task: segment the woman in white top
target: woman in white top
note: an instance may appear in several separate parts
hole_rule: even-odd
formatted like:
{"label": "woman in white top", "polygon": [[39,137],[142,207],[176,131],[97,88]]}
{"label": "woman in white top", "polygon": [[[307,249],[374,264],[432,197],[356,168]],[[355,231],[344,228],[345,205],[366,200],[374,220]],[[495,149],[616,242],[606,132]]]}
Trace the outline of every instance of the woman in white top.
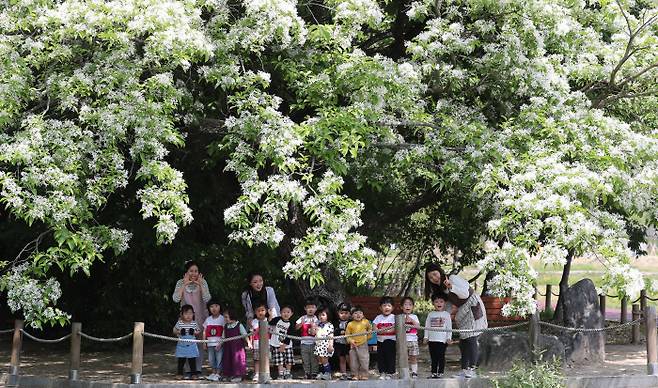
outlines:
{"label": "woman in white top", "polygon": [[[451,304],[457,306],[458,310],[455,318],[456,326],[460,329],[484,329],[488,327],[485,307],[479,295],[471,288],[466,280],[455,274],[447,276],[444,270],[438,264],[430,263],[425,269],[425,297],[429,298],[436,293],[445,295],[450,303],[446,307],[447,312],[451,310]],[[481,332],[460,332],[460,343],[462,376],[467,378],[476,376],[475,369],[478,359],[478,344],[477,340]]]}
{"label": "woman in white top", "polygon": [[247,322],[251,322],[254,317],[253,305],[254,306],[261,303],[267,306],[268,312],[268,320],[280,315],[280,307],[273,288],[268,286],[264,286],[263,275],[257,272],[252,272],[247,277],[248,284],[241,296],[241,301],[245,311]]}

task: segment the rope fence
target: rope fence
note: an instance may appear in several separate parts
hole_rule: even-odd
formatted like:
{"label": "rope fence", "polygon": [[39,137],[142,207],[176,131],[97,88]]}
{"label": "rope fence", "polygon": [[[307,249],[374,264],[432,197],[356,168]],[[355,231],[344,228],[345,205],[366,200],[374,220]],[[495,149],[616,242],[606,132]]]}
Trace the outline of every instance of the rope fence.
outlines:
{"label": "rope fence", "polygon": [[394,330],[390,328],[382,328],[384,329],[373,330],[346,335],[332,336],[319,337],[307,336],[296,336],[285,333],[280,333],[273,330],[268,330],[269,334],[277,335],[284,338],[288,338],[294,340],[310,340],[315,342],[320,341],[332,340],[343,339],[354,337],[367,336],[372,336],[372,334],[379,334],[385,332],[390,332]]}
{"label": "rope fence", "polygon": [[413,328],[424,331],[439,332],[466,333],[473,333],[477,332],[481,333],[505,331],[529,325],[529,321],[525,321],[517,324],[487,328],[477,329],[447,329],[428,327],[417,325],[404,324],[405,329],[409,329]]}
{"label": "rope fence", "polygon": [[39,338],[34,336],[22,329],[21,330],[22,334],[28,338],[36,342],[41,343],[49,343],[47,344],[59,343],[71,337],[71,334],[68,334],[60,338],[56,339],[45,339]]}
{"label": "rope fence", "polygon": [[[406,324],[403,314],[397,314],[395,326],[346,335],[321,337],[297,336],[278,331],[269,325],[266,320],[260,321],[258,330],[261,356],[259,362],[260,369],[259,383],[269,383],[269,334],[294,340],[326,341],[378,334],[384,332],[395,332],[397,343],[397,362],[399,366],[399,374],[401,379],[409,378],[408,359],[406,349],[406,338],[407,330],[412,328],[425,331],[459,333],[472,333],[503,332],[528,326],[528,339],[532,351],[539,350],[539,335],[541,327],[575,333],[599,333],[632,327],[634,340],[639,340],[640,327],[643,323],[647,342],[647,362],[649,374],[658,374],[658,330],[656,326],[656,308],[648,305],[642,314],[638,308],[634,308],[634,320],[616,325],[599,328],[570,327],[541,321],[537,312],[529,320],[510,325],[479,329],[446,329]],[[80,347],[82,338],[97,342],[119,342],[132,338],[133,346],[130,381],[132,385],[141,383],[143,360],[144,337],[174,342],[207,343],[211,341],[198,339],[186,339],[153,333],[144,331],[144,322],[135,322],[133,332],[120,337],[110,338],[103,338],[92,336],[81,331],[81,323],[73,322],[71,328],[71,333],[56,339],[45,339],[34,336],[23,329],[23,321],[17,319],[14,330],[2,330],[1,333],[13,332],[13,337],[9,381],[9,385],[16,385],[19,377],[20,357],[22,346],[22,338],[26,337],[39,343],[52,344],[71,339],[71,358],[69,374],[69,380],[77,380],[80,366]],[[255,330],[245,334],[219,339],[220,343],[244,339],[255,334]]]}
{"label": "rope fence", "polygon": [[[212,340],[191,339],[186,339],[145,332],[141,334],[145,337],[149,337],[169,341],[175,342],[192,343],[208,343]],[[245,334],[240,335],[231,337],[223,338],[216,340],[211,341],[216,342],[222,343],[229,342],[234,340],[243,339],[251,336],[255,333],[252,331],[250,331]]]}
{"label": "rope fence", "polygon": [[123,336],[114,338],[101,338],[89,335],[85,333],[81,332],[79,333],[81,337],[89,340],[97,342],[106,343],[119,342],[129,338],[132,337],[133,333],[129,333]]}
{"label": "rope fence", "polygon": [[641,318],[632,321],[617,325],[599,328],[575,328],[563,326],[555,324],[548,322],[541,321],[538,323],[542,326],[548,327],[560,330],[563,330],[571,332],[577,332],[592,333],[610,331],[618,330],[625,327],[639,325],[645,320]]}

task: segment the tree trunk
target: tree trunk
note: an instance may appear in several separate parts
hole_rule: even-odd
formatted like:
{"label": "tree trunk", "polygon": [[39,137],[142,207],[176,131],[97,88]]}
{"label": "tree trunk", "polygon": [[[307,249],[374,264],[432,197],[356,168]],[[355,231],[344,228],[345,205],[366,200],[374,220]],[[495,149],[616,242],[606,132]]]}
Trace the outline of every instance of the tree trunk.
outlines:
{"label": "tree trunk", "polygon": [[483,287],[482,289],[481,296],[489,296],[489,283],[497,273],[496,271],[492,271],[488,272],[483,283]]}
{"label": "tree trunk", "polygon": [[332,308],[339,304],[339,303],[349,301],[347,294],[339,275],[336,270],[330,268],[321,270],[325,280],[324,283],[317,285],[313,288],[311,288],[309,282],[305,280],[296,280],[297,292],[301,299],[300,300],[310,297],[315,297],[319,299],[320,304]]}
{"label": "tree trunk", "polygon": [[422,255],[417,255],[414,265],[411,271],[407,275],[407,277],[402,287],[401,286],[397,297],[409,296],[414,283],[418,276],[420,272],[421,261]]}
{"label": "tree trunk", "polygon": [[[298,279],[293,279],[291,282],[293,286],[292,293],[297,296],[297,301],[302,301],[309,296],[318,297],[320,303],[329,307],[333,307],[339,303],[348,300],[347,294],[337,270],[330,268],[322,268],[322,272],[325,282],[316,286],[312,289],[308,280]],[[293,248],[292,240],[295,238],[302,238],[308,229],[308,225],[304,217],[302,208],[298,205],[292,203],[289,207],[289,222],[282,228],[285,232],[285,236],[278,248],[279,254],[280,265],[283,266],[290,260]]]}
{"label": "tree trunk", "polygon": [[[563,273],[559,285],[559,295],[558,300],[553,318],[554,321],[561,322],[564,315],[563,302],[564,304],[563,297],[566,293],[569,287],[569,278],[572,260],[574,254],[572,250],[569,250],[566,260],[566,263],[563,269]],[[545,306],[545,309],[551,307],[549,306]]]}

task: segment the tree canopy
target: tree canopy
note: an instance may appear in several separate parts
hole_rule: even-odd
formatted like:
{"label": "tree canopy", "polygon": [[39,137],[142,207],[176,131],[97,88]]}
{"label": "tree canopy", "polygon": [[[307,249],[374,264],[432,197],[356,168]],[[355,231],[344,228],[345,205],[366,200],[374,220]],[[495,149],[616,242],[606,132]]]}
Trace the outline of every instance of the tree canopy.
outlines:
{"label": "tree canopy", "polygon": [[[658,223],[658,4],[654,1],[491,0],[401,1],[350,0],[305,1],[277,0],[230,1],[220,0],[0,0],[0,199],[12,221],[23,223],[34,238],[17,252],[4,252],[0,287],[7,292],[8,306],[36,324],[66,320],[66,313],[54,307],[61,293],[52,271],[87,272],[97,260],[130,251],[133,223],[128,221],[135,211],[152,224],[157,244],[170,244],[193,220],[190,198],[229,196],[223,215],[230,241],[250,247],[266,246],[276,253],[287,276],[320,285],[329,270],[359,285],[374,281],[377,258],[390,243],[427,252],[450,249],[457,264],[477,263],[483,271],[496,271],[491,283],[493,294],[513,296],[505,314],[534,313],[533,284],[536,274],[529,259],[560,266],[573,256],[590,256],[606,268],[605,285],[632,296],[645,286],[641,273],[631,267],[633,257],[641,251],[646,229]],[[191,194],[184,170],[208,169],[235,182],[229,191],[201,187]],[[191,147],[202,154],[189,166],[176,151]]]}

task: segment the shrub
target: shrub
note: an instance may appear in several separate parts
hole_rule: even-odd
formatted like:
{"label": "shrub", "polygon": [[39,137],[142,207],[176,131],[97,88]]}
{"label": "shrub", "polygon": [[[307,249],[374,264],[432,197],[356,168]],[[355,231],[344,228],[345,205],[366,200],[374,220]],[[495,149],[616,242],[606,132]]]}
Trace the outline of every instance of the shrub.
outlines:
{"label": "shrub", "polygon": [[540,313],[540,320],[544,321],[548,321],[552,320],[555,312],[554,311],[551,306],[546,306],[546,308],[542,311]]}
{"label": "shrub", "polygon": [[556,360],[538,363],[531,363],[521,360],[516,360],[513,365],[507,376],[494,381],[494,388],[558,388],[565,387],[564,375],[562,371],[562,367],[560,361]]}

